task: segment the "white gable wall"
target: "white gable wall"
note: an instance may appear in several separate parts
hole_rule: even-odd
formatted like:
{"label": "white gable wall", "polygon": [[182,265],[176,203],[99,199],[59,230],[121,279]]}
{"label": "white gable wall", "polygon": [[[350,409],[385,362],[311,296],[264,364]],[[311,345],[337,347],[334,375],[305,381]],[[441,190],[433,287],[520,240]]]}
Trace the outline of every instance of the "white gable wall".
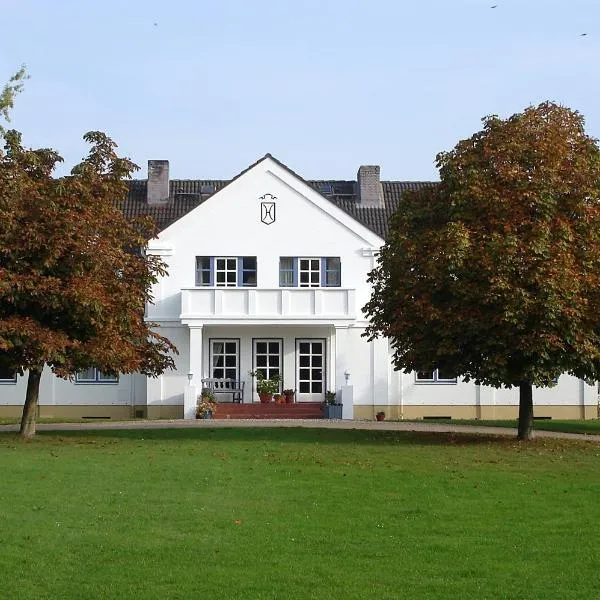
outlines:
{"label": "white gable wall", "polygon": [[[267,159],[232,182],[225,188],[159,234],[157,241],[152,241],[150,247],[164,248],[173,254],[163,257],[168,265],[169,276],[154,289],[155,303],[147,312],[150,319],[178,318],[180,313],[180,291],[195,286],[195,256],[258,256],[257,288],[279,288],[279,256],[302,256],[315,257],[338,256],[342,258],[342,288],[356,289],[356,306],[360,308],[369,300],[369,288],[366,283],[366,276],[373,264],[372,256],[363,256],[363,250],[380,248],[382,240],[313,190],[271,159]],[[274,223],[267,225],[261,222],[260,197],[268,193],[276,197],[276,218]]]}

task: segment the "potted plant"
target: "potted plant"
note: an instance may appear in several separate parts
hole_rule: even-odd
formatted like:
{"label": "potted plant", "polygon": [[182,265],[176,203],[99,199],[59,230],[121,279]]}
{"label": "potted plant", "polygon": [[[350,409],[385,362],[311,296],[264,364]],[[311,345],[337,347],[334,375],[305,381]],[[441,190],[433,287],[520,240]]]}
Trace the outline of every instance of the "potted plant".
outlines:
{"label": "potted plant", "polygon": [[381,421],[385,420],[385,412],[383,411],[381,411],[376,413],[376,419],[377,421]]}
{"label": "potted plant", "polygon": [[203,390],[201,394],[198,398],[198,402],[196,408],[196,419],[212,419],[217,409],[217,404],[214,397],[213,393],[209,390]]}
{"label": "potted plant", "polygon": [[267,379],[263,371],[259,370],[249,372],[250,376],[255,377],[257,381],[256,388],[261,403],[271,403],[274,394],[278,393],[281,379],[280,375],[276,374]]}
{"label": "potted plant", "polygon": [[285,396],[282,394],[274,394],[273,397],[274,402],[277,404],[285,404],[286,400],[285,401]]}
{"label": "potted plant", "polygon": [[282,392],[283,395],[286,403],[293,403],[294,401],[295,391],[292,389],[284,389]]}
{"label": "potted plant", "polygon": [[325,392],[324,409],[324,417],[330,419],[342,419],[342,404],[336,401],[336,392],[330,391]]}

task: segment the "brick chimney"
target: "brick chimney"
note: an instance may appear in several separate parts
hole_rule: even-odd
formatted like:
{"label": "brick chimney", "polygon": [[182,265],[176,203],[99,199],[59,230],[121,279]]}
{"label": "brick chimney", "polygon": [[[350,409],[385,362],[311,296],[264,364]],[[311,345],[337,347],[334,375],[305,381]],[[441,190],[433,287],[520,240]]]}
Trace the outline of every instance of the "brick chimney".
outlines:
{"label": "brick chimney", "polygon": [[357,173],[358,189],[358,195],[359,205],[365,207],[382,208],[384,205],[383,191],[380,180],[380,165],[361,165]]}
{"label": "brick chimney", "polygon": [[168,202],[169,198],[169,160],[148,160],[148,167],[147,196],[147,203],[150,205],[163,204]]}

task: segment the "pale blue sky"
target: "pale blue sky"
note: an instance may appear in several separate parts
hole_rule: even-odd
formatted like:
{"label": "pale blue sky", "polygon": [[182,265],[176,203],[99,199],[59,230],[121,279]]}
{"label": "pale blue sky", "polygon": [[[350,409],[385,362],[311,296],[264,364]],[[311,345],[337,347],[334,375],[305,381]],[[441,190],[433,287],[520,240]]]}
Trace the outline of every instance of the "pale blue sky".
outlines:
{"label": "pale blue sky", "polygon": [[599,0],[418,0],[412,1],[358,0],[195,0],[0,0],[1,18],[0,82],[4,82],[24,62],[31,76],[13,111],[13,126],[23,132],[26,145],[57,148],[70,167],[86,153],[81,134],[94,128],[107,132],[142,169],[138,176],[145,177],[148,158],[170,159],[172,178],[230,178],[269,151],[306,179],[354,179],[359,164],[381,164],[383,179],[436,180],[435,155],[481,128],[481,117],[490,113],[506,116],[549,98],[584,113],[589,134],[600,138],[600,26]]}

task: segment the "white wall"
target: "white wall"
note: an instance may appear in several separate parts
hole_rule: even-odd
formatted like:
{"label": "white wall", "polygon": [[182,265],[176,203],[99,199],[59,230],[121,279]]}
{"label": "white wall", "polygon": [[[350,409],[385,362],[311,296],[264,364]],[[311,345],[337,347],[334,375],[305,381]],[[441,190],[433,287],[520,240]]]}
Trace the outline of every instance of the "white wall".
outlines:
{"label": "white wall", "polygon": [[[39,404],[43,406],[62,405],[66,406],[71,405],[130,405],[133,401],[132,395],[134,391],[132,383],[134,377],[141,377],[130,375],[121,375],[117,383],[77,383],[59,378],[53,375],[50,369],[46,367],[43,372],[40,383]],[[24,405],[28,377],[27,372],[23,377],[17,377],[17,384],[0,384],[0,405]]]}
{"label": "white wall", "polygon": [[[279,256],[341,256],[342,288],[356,289],[356,305],[359,309],[369,300],[370,291],[365,279],[373,264],[372,255],[363,255],[363,250],[379,248],[382,240],[270,159],[266,159],[159,234],[158,240],[151,242],[150,248],[165,248],[164,258],[170,275],[154,287],[155,304],[148,309],[148,318],[152,320],[177,319],[181,313],[180,290],[195,286],[195,256],[256,256],[258,264],[257,288],[279,288]],[[267,193],[276,196],[276,221],[269,226],[261,222],[261,196]]]}

